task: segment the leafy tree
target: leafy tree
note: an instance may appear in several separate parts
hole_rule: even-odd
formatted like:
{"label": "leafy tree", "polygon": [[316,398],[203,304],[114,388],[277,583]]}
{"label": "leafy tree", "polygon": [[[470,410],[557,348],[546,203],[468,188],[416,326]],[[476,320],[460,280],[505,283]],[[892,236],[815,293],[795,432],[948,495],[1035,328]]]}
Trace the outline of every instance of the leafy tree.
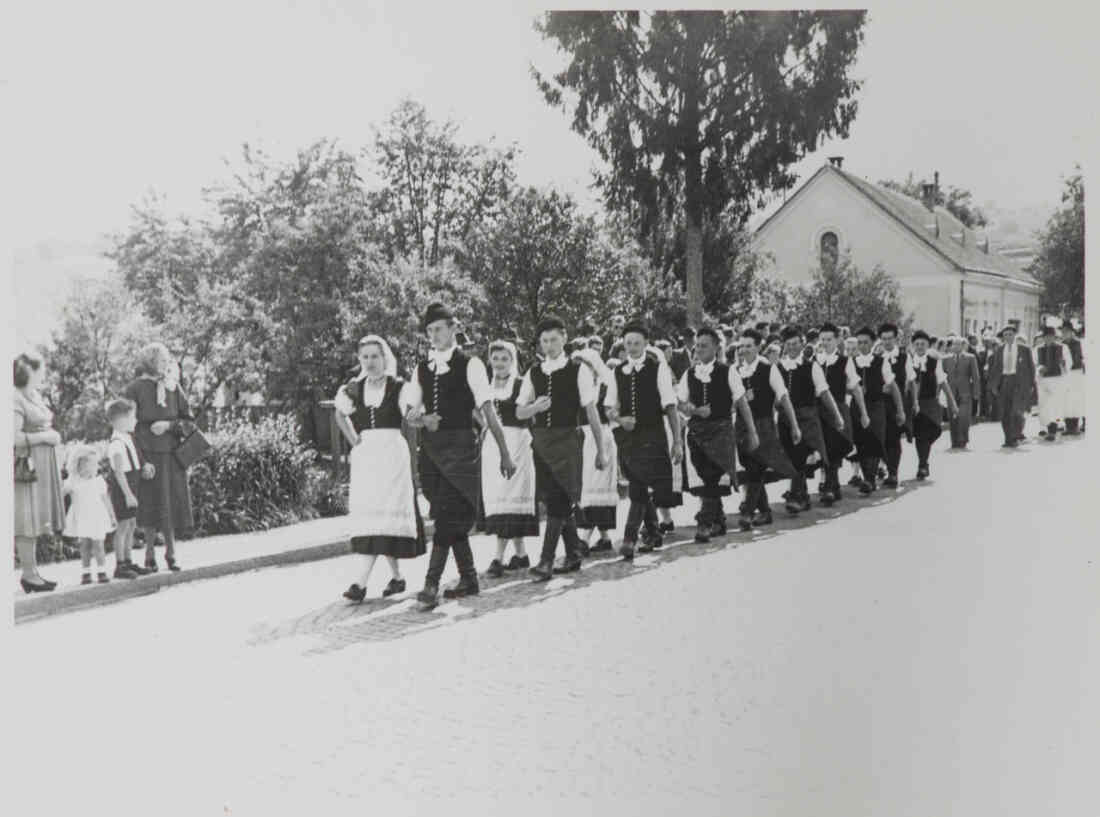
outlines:
{"label": "leafy tree", "polygon": [[[945,189],[936,187],[934,195],[934,204],[943,207],[968,228],[982,227],[988,225],[988,219],[973,201],[972,193],[966,189],[949,186]],[[904,181],[888,180],[880,180],[879,185],[922,201],[923,193],[921,183],[916,180],[911,171]]]}
{"label": "leafy tree", "polygon": [[459,243],[467,237],[473,227],[496,216],[514,181],[515,146],[500,149],[458,142],[455,123],[432,121],[422,105],[406,98],[393,112],[384,127],[376,131],[372,157],[384,186],[371,195],[371,203],[381,222],[377,237],[392,258],[403,256],[417,259],[419,263],[434,266]]}
{"label": "leafy tree", "polygon": [[826,321],[847,324],[854,329],[864,325],[876,326],[885,321],[893,322],[904,328],[912,322],[912,316],[904,313],[900,296],[900,286],[880,265],[867,274],[852,263],[849,256],[842,255],[836,264],[817,268],[812,274],[810,283],[793,289],[788,300],[782,301],[782,288],[774,294],[780,295],[780,302],[787,312],[780,320],[794,318],[808,326],[819,325]]}
{"label": "leafy tree", "polygon": [[845,136],[858,108],[854,98],[862,83],[848,76],[863,38],[864,12],[654,12],[548,12],[535,27],[570,57],[567,67],[550,78],[533,69],[534,78],[550,106],[563,106],[566,92],[574,97],[571,128],[587,138],[607,165],[594,179],[610,209],[635,213],[643,240],[662,218],[681,208],[685,221],[686,283],[689,321],[697,326],[703,313],[703,232],[705,219],[728,211],[740,225],[748,218],[753,202],[770,190],[790,188],[796,180],[788,168],[829,135]]}
{"label": "leafy tree", "polygon": [[1079,313],[1083,311],[1085,290],[1084,187],[1081,169],[1077,165],[1073,174],[1066,179],[1062,197],[1062,205],[1050,218],[1044,230],[1038,234],[1039,252],[1028,269],[1044,286],[1040,308],[1044,311],[1060,314],[1067,312]]}

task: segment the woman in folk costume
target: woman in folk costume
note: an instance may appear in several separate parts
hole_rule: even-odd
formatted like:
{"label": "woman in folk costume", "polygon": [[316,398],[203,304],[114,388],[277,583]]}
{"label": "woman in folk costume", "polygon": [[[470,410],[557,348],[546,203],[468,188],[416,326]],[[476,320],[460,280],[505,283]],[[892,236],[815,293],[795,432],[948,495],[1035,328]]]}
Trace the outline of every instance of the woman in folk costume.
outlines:
{"label": "woman in folk costume", "polygon": [[[876,333],[869,327],[861,327],[856,333],[858,347],[855,362],[857,373],[860,378],[864,401],[870,424],[866,427],[859,425],[854,430],[854,440],[859,457],[859,466],[863,475],[860,487],[861,494],[868,495],[875,491],[879,464],[885,456],[886,432],[888,423],[897,425],[905,422],[904,403],[892,369],[885,357],[872,351]],[[887,406],[888,396],[892,404]]]}
{"label": "woman in folk costume", "polygon": [[817,358],[825,374],[827,383],[835,404],[844,419],[843,429],[836,428],[831,422],[832,417],[822,416],[822,423],[828,454],[824,485],[820,497],[822,504],[829,506],[842,498],[839,478],[839,467],[844,458],[853,448],[854,431],[851,411],[845,399],[850,394],[860,411],[860,423],[865,428],[871,423],[866,411],[858,375],[852,359],[838,352],[838,327],[826,321],[820,328],[819,337],[822,349]]}
{"label": "woman in folk costume", "polygon": [[[524,537],[539,535],[539,529],[535,493],[535,471],[531,448],[530,421],[517,418],[517,401],[522,383],[518,370],[517,350],[514,344],[505,340],[495,340],[489,346],[489,359],[492,376],[492,398],[516,472],[510,479],[501,474],[499,450],[489,434],[483,435],[481,453],[481,474],[486,533],[497,536],[496,555],[486,573],[491,577],[501,577],[505,571],[529,568],[530,562],[524,546]],[[508,564],[503,563],[508,540],[513,542],[514,554]]]}
{"label": "woman in folk costume", "polygon": [[1042,331],[1041,338],[1035,350],[1040,428],[1040,437],[1049,441],[1055,441],[1057,437],[1058,421],[1066,416],[1066,391],[1067,377],[1072,361],[1070,352],[1057,338],[1055,326],[1045,325]]}
{"label": "woman in folk costume", "polygon": [[801,442],[794,443],[792,429],[783,412],[779,416],[778,431],[781,443],[798,474],[792,478],[786,504],[788,512],[794,514],[811,509],[807,480],[818,466],[825,467],[828,463],[828,452],[818,406],[819,399],[834,429],[843,428],[845,420],[830,392],[823,368],[816,359],[813,348],[806,345],[798,327],[789,327],[783,331],[784,351],[778,369],[784,380],[801,432]]}
{"label": "woman in folk costume", "polygon": [[[597,440],[596,469],[604,469],[600,422],[595,408],[596,382],[592,370],[565,353],[565,327],[560,318],[549,314],[539,322],[535,333],[545,359],[526,373],[517,400],[517,418],[533,419],[531,437],[538,493],[544,498],[547,510],[547,523],[539,563],[529,571],[535,581],[548,581],[554,573],[567,573],[581,569],[582,545],[577,529],[575,511],[581,495],[583,435],[578,426],[579,417],[583,414]],[[565,542],[565,561],[560,567],[553,566],[559,536]]]}
{"label": "woman in folk costume", "polygon": [[746,486],[745,497],[740,509],[739,527],[745,532],[753,527],[771,524],[773,520],[765,484],[770,479],[792,479],[798,476],[779,439],[774,418],[777,404],[785,416],[794,445],[801,442],[801,431],[779,367],[769,364],[759,353],[763,338],[759,332],[752,328],[742,331],[740,345],[741,363],[737,368],[753,418],[758,444],[755,448],[749,435],[750,429],[739,425],[737,429],[737,449],[744,466]]}
{"label": "woman in folk costume", "polygon": [[411,386],[398,378],[396,360],[387,342],[377,335],[367,335],[358,342],[360,373],[340,387],[334,399],[336,423],[351,447],[350,458],[349,516],[357,522],[358,530],[351,538],[351,550],[366,557],[360,580],[350,585],[343,595],[351,601],[362,602],[366,597],[368,581],[379,555],[386,558],[392,574],[382,596],[405,592],[406,584],[401,575],[398,560],[418,557],[426,552],[424,528],[419,512],[413,480],[410,449],[402,429],[402,420],[412,400]]}
{"label": "woman in folk costume", "polygon": [[735,406],[747,430],[747,448],[754,449],[760,444],[743,384],[735,369],[718,360],[717,354],[721,346],[717,330],[703,326],[696,335],[695,364],[684,373],[678,385],[678,395],[681,413],[688,416],[687,448],[689,456],[685,458],[685,464],[690,464],[688,484],[690,492],[701,498],[694,541],[705,544],[713,536],[726,535],[726,521],[721,499],[736,489],[736,440],[733,423]]}
{"label": "woman in folk costume", "polygon": [[409,392],[410,407],[407,417],[411,426],[421,428],[418,462],[421,487],[430,504],[434,525],[431,555],[423,589],[417,597],[422,609],[433,609],[438,602],[439,586],[449,553],[453,550],[460,577],[458,585],[445,591],[446,599],[479,594],[479,586],[468,536],[476,518],[481,489],[478,435],[474,428],[474,412],[479,411],[500,452],[502,475],[509,478],[516,472],[493,404],[491,388],[483,361],[460,350],[455,341],[455,322],[452,313],[442,303],[432,303],[426,310],[422,324],[431,345],[428,359],[419,363]]}
{"label": "woman in folk costume", "polygon": [[601,427],[601,436],[604,453],[604,469],[596,468],[598,448],[596,435],[584,424],[583,470],[582,487],[579,515],[582,541],[589,542],[593,530],[598,530],[600,538],[588,551],[592,553],[609,552],[613,549],[610,532],[617,528],[618,486],[619,474],[617,449],[608,418],[605,402],[610,383],[614,378],[610,361],[606,364],[598,357],[603,342],[597,335],[588,339],[588,353],[577,356],[583,363],[586,359],[594,369],[599,386],[596,407]]}
{"label": "woman in folk costume", "polygon": [[[653,353],[648,344],[649,330],[644,324],[635,320],[624,327],[624,361],[616,370],[605,400],[608,418],[618,426],[614,431],[619,453],[619,464],[629,483],[630,505],[620,552],[625,561],[633,560],[639,531],[644,520],[647,532],[640,551],[649,552],[663,543],[653,513],[654,502],[666,508],[674,503],[674,474],[683,459],[682,435],[675,391],[671,371],[661,355]],[[665,427],[666,421],[671,427],[671,446]]]}
{"label": "woman in folk costume", "polygon": [[908,362],[907,386],[908,398],[912,407],[914,436],[918,457],[917,480],[924,480],[929,474],[929,458],[931,446],[943,433],[943,407],[938,398],[942,393],[947,400],[949,418],[955,414],[955,401],[947,382],[947,376],[940,362],[929,353],[930,337],[922,330],[917,330],[911,337],[912,353]]}
{"label": "woman in folk costume", "polygon": [[1082,344],[1078,336],[1078,331],[1070,319],[1064,319],[1062,326],[1062,341],[1070,355],[1070,367],[1066,377],[1065,400],[1065,418],[1067,436],[1082,433],[1085,414],[1085,368]]}

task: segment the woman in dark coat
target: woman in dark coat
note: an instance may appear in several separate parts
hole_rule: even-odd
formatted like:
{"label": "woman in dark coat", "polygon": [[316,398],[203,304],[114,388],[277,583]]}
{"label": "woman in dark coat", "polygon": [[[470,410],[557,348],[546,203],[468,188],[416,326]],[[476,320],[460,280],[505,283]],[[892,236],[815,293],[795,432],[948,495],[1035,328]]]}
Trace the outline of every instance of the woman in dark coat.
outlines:
{"label": "woman in dark coat", "polygon": [[157,568],[153,546],[157,530],[163,535],[165,546],[165,560],[169,569],[176,572],[180,569],[175,556],[175,535],[190,533],[194,527],[191,500],[186,471],[175,458],[174,452],[190,431],[193,418],[190,408],[178,382],[178,366],[165,345],[153,342],[142,350],[137,367],[137,378],[125,389],[125,396],[135,403],[137,423],[133,437],[144,462],[153,464],[155,470],[154,478],[139,483],[138,525],[144,529],[146,546],[145,567],[155,572]]}

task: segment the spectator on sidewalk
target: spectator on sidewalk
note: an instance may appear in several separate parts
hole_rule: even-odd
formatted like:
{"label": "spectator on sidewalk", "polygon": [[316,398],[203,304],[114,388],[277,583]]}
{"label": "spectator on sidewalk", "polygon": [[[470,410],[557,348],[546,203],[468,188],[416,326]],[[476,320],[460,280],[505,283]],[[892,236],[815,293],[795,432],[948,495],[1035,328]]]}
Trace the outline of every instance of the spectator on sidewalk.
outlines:
{"label": "spectator on sidewalk", "polygon": [[43,401],[38,390],[45,377],[44,361],[31,355],[21,354],[14,361],[14,455],[16,459],[13,512],[15,545],[21,568],[21,585],[25,593],[52,591],[57,584],[43,578],[38,571],[36,556],[37,538],[43,535],[60,535],[64,524],[64,513],[60,469],[55,451],[62,441],[59,433],[52,428],[53,414]]}
{"label": "spectator on sidewalk", "polygon": [[105,480],[98,473],[98,453],[92,446],[77,446],[70,454],[68,477],[63,484],[63,493],[72,500],[65,518],[64,535],[78,540],[83,570],[81,585],[92,584],[90,569],[93,555],[98,569],[97,578],[99,583],[104,584],[110,581],[106,573],[106,559],[104,545],[106,534],[115,528],[115,521]]}
{"label": "spectator on sidewalk", "polygon": [[972,409],[974,397],[980,392],[980,377],[977,360],[968,350],[967,342],[960,337],[955,337],[951,352],[942,359],[941,363],[947,376],[947,382],[957,402],[958,410],[950,424],[951,448],[955,450],[965,449],[969,442],[969,433],[972,420]]}
{"label": "spectator on sidewalk", "polygon": [[111,402],[107,407],[107,419],[111,423],[113,431],[107,452],[112,475],[107,483],[113,511],[118,524],[113,537],[116,565],[114,579],[132,579],[146,574],[146,570],[133,564],[131,557],[131,550],[136,527],[141,478],[152,479],[156,472],[152,464],[143,464],[132,436],[136,423],[135,404],[127,399],[119,399]]}
{"label": "spectator on sidewalk", "polygon": [[179,571],[175,550],[175,536],[189,534],[194,528],[191,498],[186,471],[173,454],[186,436],[194,419],[179,382],[179,368],[165,345],[158,342],[147,345],[139,355],[136,379],[126,387],[125,396],[135,404],[137,421],[134,438],[142,460],[154,465],[155,473],[152,479],[141,481],[139,489],[138,525],[143,528],[145,540],[145,567],[152,572],[158,571],[153,545],[158,531],[163,535],[165,550],[165,560],[170,571]]}

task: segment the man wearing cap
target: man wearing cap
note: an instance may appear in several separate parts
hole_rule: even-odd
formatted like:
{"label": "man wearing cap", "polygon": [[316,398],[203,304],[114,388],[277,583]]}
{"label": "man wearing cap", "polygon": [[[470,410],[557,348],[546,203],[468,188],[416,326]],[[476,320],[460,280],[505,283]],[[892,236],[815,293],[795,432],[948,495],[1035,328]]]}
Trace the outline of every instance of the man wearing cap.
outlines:
{"label": "man wearing cap", "polygon": [[[717,354],[720,344],[718,333],[710,327],[702,327],[697,334],[695,365],[682,375],[677,388],[680,411],[689,417],[688,424],[687,445],[690,463],[699,482],[688,490],[700,498],[695,542],[706,543],[713,536],[726,535],[726,522],[721,499],[736,489],[736,464],[733,413],[735,406],[747,430],[747,444],[754,448],[758,445],[755,426],[742,381],[733,368],[717,360]],[[723,477],[728,478],[729,485],[722,485]]]}
{"label": "man wearing cap", "polygon": [[1058,428],[1058,420],[1064,418],[1066,375],[1072,363],[1071,355],[1068,349],[1058,340],[1055,327],[1048,324],[1043,327],[1035,352],[1038,381],[1038,399],[1040,423],[1040,437],[1052,442],[1056,440]]}
{"label": "man wearing cap", "polygon": [[1067,318],[1062,323],[1062,341],[1070,356],[1070,368],[1066,375],[1065,394],[1065,412],[1066,434],[1072,436],[1082,432],[1085,414],[1085,369],[1082,344],[1078,336],[1078,330],[1073,321]]}
{"label": "man wearing cap", "polygon": [[439,585],[449,554],[453,549],[460,576],[459,584],[444,594],[448,599],[479,593],[477,575],[468,534],[475,523],[481,488],[478,435],[474,427],[474,412],[479,411],[500,451],[502,474],[509,478],[515,473],[515,466],[508,451],[503,432],[494,408],[488,375],[483,362],[458,348],[455,341],[455,322],[451,311],[440,303],[432,303],[426,310],[422,324],[431,345],[428,359],[418,363],[411,389],[407,418],[411,426],[421,428],[418,463],[421,488],[430,504],[434,527],[431,555],[424,587],[417,597],[423,608],[430,609],[437,605]]}
{"label": "man wearing cap", "polygon": [[811,509],[807,479],[817,467],[825,468],[828,462],[828,453],[818,407],[820,399],[834,428],[844,428],[844,419],[830,393],[823,369],[816,359],[813,347],[805,345],[799,328],[791,326],[783,330],[784,352],[777,367],[784,380],[796,417],[801,437],[799,443],[794,441],[793,429],[784,413],[779,413],[778,432],[780,440],[797,474],[791,481],[786,504],[787,511],[793,514]]}
{"label": "man wearing cap", "polygon": [[1033,403],[1033,396],[1037,390],[1035,366],[1030,348],[1018,342],[1015,325],[1007,324],[998,334],[1003,344],[992,357],[989,376],[991,395],[997,404],[1004,436],[1003,448],[1016,448],[1023,437],[1025,414]]}
{"label": "man wearing cap", "polygon": [[951,347],[949,353],[941,360],[949,385],[958,405],[958,411],[950,423],[951,445],[952,450],[965,449],[969,442],[969,432],[972,421],[973,399],[980,393],[981,383],[977,359],[968,350],[967,343],[963,338],[956,336],[951,338]]}
{"label": "man wearing cap", "polygon": [[[625,561],[633,560],[639,532],[644,520],[646,533],[640,552],[648,552],[662,544],[653,505],[667,507],[674,504],[673,467],[679,467],[683,458],[682,435],[672,374],[662,355],[649,352],[649,328],[641,321],[632,321],[623,328],[624,362],[616,368],[605,399],[608,418],[619,426],[613,430],[619,453],[619,464],[628,481],[630,503],[620,553]],[[671,428],[671,450],[665,427],[666,420]]]}
{"label": "man wearing cap", "polygon": [[[581,497],[583,466],[583,433],[578,427],[580,418],[584,417],[596,441],[596,470],[604,469],[602,430],[595,404],[597,394],[594,371],[565,353],[565,325],[558,316],[548,315],[539,322],[535,332],[545,359],[525,374],[516,403],[516,415],[519,420],[533,419],[531,447],[534,455],[537,489],[547,505],[547,520],[540,562],[529,571],[536,582],[548,581],[554,573],[567,573],[581,569],[582,545],[577,529],[575,510]],[[565,541],[565,559],[563,565],[555,569],[554,560],[559,536]]]}
{"label": "man wearing cap", "polygon": [[870,421],[868,426],[856,425],[854,429],[854,440],[857,448],[859,465],[863,476],[860,486],[861,493],[869,496],[876,488],[879,463],[885,456],[886,431],[888,426],[901,424],[905,422],[904,403],[891,366],[885,357],[872,351],[876,332],[869,327],[861,327],[856,333],[858,348],[854,361],[861,384],[866,411]]}

